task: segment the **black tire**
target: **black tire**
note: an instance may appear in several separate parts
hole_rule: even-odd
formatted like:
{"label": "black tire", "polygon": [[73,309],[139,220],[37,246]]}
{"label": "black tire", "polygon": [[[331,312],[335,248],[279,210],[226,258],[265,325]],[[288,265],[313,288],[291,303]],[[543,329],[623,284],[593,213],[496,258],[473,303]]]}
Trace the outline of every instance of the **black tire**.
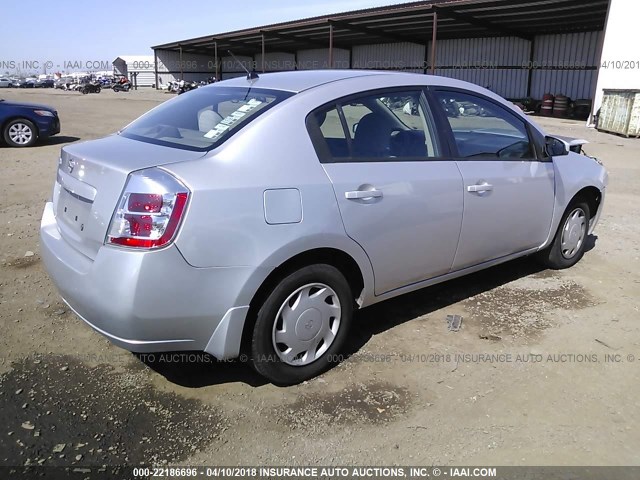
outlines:
{"label": "black tire", "polygon": [[[286,276],[275,286],[258,310],[252,335],[250,355],[253,368],[260,374],[276,385],[293,385],[317,376],[338,362],[341,350],[348,333],[353,313],[354,302],[350,286],[340,271],[332,266],[324,264],[315,264],[300,269]],[[284,361],[280,343],[276,348],[275,332],[280,310],[288,299],[298,291],[314,284],[321,284],[328,287],[332,294],[329,302],[323,300],[334,308],[336,295],[340,312],[337,325],[333,323],[337,329],[334,338],[323,353],[317,353],[324,347],[315,349],[314,356],[318,354],[318,358],[304,365],[293,365]],[[295,321],[295,335],[298,336],[298,328],[310,328],[307,323],[301,325],[302,313]],[[323,335],[320,329],[310,341],[317,341]],[[316,325],[327,325],[321,317],[310,322],[317,321]],[[328,322],[335,322],[336,316],[332,319]],[[319,340],[321,346],[326,342]],[[304,310],[305,314],[312,309]],[[306,330],[301,331],[306,334]]]}
{"label": "black tire", "polygon": [[101,88],[99,85],[96,89],[96,93],[100,93],[101,92]]}
{"label": "black tire", "polygon": [[[20,119],[22,118],[12,120],[5,125],[3,132],[4,141],[10,146],[20,148],[33,146],[36,142],[38,138],[38,133],[37,129],[33,123],[26,119]],[[21,137],[25,139],[24,143],[16,137],[15,129],[20,129],[24,135],[29,135],[29,138]]]}
{"label": "black tire", "polygon": [[[569,205],[563,215],[556,233],[550,246],[538,253],[536,259],[551,269],[563,269],[568,268],[574,265],[583,257],[588,233],[590,217],[590,209],[588,204],[583,198],[575,198]],[[578,228],[577,221],[581,219],[580,224],[580,231],[581,239],[579,245],[575,249],[569,250],[563,248],[563,235],[572,234],[571,227],[573,224],[573,231]]]}
{"label": "black tire", "polygon": [[89,88],[85,87],[81,89],[81,93],[84,95],[86,95],[88,93],[88,89]]}

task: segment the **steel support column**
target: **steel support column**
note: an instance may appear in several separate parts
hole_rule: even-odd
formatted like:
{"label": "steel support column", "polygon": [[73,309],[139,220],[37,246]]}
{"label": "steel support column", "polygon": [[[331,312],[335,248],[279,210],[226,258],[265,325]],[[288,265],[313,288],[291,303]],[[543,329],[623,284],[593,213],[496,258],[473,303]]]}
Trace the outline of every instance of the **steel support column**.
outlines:
{"label": "steel support column", "polygon": [[216,82],[221,80],[219,74],[219,67],[218,50],[217,41],[215,41],[214,44],[214,51],[215,71],[215,78]]}
{"label": "steel support column", "polygon": [[262,50],[261,49],[262,56],[261,67],[262,73],[265,73],[265,36],[263,32],[261,35],[262,46],[261,44]]}
{"label": "steel support column", "polygon": [[431,66],[430,73],[435,75],[436,57],[436,50],[437,28],[437,17],[438,19],[437,11],[434,11],[433,14],[432,38],[431,45]]}
{"label": "steel support column", "polygon": [[158,63],[157,50],[154,49],[154,54],[155,82],[155,87],[157,91],[159,88],[159,82],[158,67]]}
{"label": "steel support column", "polygon": [[530,47],[529,58],[528,73],[527,86],[526,97],[531,97],[531,93],[533,76],[533,64],[534,60],[535,42],[535,36],[530,39]]}
{"label": "steel support column", "polygon": [[329,68],[332,69],[333,67],[333,26],[330,22],[329,27]]}

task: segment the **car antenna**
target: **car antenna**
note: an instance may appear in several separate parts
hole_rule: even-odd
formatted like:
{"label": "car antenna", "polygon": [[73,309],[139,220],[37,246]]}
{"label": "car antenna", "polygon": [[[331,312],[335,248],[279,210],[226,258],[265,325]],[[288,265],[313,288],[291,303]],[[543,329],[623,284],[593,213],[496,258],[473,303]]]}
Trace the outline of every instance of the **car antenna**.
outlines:
{"label": "car antenna", "polygon": [[227,51],[238,64],[244,69],[247,74],[247,75],[246,79],[249,81],[259,79],[259,77],[257,73],[254,68],[251,72],[244,66],[244,64],[239,61],[231,51],[232,50],[227,50]]}

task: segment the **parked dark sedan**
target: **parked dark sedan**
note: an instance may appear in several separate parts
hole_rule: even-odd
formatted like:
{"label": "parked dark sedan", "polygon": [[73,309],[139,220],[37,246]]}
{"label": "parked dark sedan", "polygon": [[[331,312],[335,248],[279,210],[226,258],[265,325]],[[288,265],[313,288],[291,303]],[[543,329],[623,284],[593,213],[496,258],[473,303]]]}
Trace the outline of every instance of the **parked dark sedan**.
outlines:
{"label": "parked dark sedan", "polygon": [[21,102],[9,102],[0,98],[0,131],[4,140],[9,146],[18,147],[26,147],[34,145],[38,139],[43,139],[56,134],[60,132],[60,123],[57,111],[53,108],[45,105],[33,104]]}
{"label": "parked dark sedan", "polygon": [[42,79],[44,80],[39,80],[34,84],[35,88],[53,88],[54,86],[54,80],[50,79]]}
{"label": "parked dark sedan", "polygon": [[15,87],[20,88],[35,88],[35,87],[37,80],[33,78],[29,78],[25,79],[21,79],[17,81],[14,85]]}

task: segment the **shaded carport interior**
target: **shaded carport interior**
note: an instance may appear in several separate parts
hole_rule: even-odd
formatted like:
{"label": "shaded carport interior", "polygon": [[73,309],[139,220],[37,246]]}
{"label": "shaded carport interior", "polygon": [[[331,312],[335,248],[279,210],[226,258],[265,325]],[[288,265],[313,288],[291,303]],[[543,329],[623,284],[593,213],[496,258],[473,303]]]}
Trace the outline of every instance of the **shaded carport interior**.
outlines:
{"label": "shaded carport interior", "polygon": [[[436,68],[470,68],[467,66],[441,64],[435,54],[438,40],[498,37],[510,37],[527,40],[530,46],[530,64],[502,65],[496,68],[526,69],[529,75],[527,94],[531,91],[532,64],[536,36],[544,35],[602,31],[605,25],[609,0],[537,0],[512,2],[504,0],[433,0],[393,5],[322,16],[162,44],[152,47],[156,52],[161,51],[175,51],[180,59],[189,54],[203,55],[210,58],[217,78],[221,78],[220,59],[230,51],[239,57],[261,58],[254,65],[258,71],[264,71],[265,55],[274,52],[291,53],[297,61],[297,52],[306,49],[327,49],[327,67],[335,67],[334,54],[335,49],[352,50],[354,46],[404,42],[426,46],[422,66],[423,73],[433,73]],[[597,61],[589,65],[571,65],[570,68],[597,69]],[[543,65],[544,69],[564,69],[566,65]],[[178,61],[180,68],[167,70],[182,75],[183,62]]]}

